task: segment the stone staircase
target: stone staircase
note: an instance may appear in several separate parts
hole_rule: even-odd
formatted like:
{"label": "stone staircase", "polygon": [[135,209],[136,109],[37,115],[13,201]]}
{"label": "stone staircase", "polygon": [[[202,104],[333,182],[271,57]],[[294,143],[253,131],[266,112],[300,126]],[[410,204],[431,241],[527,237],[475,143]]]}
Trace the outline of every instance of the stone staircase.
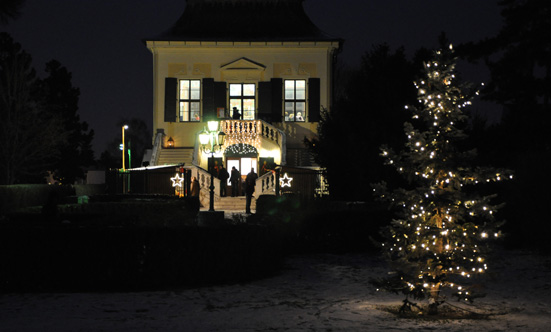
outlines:
{"label": "stone staircase", "polygon": [[[245,212],[246,206],[246,196],[239,196],[237,197],[221,197],[215,200],[214,207],[215,211],[241,212]],[[252,212],[256,212],[256,201],[253,196],[251,203],[251,208]],[[208,203],[200,209],[203,210],[208,210],[209,208]]]}
{"label": "stone staircase", "polygon": [[193,160],[193,156],[194,150],[193,148],[182,148],[164,149],[164,148],[160,150],[160,154],[156,165],[168,165],[185,163],[185,165],[191,165]]}

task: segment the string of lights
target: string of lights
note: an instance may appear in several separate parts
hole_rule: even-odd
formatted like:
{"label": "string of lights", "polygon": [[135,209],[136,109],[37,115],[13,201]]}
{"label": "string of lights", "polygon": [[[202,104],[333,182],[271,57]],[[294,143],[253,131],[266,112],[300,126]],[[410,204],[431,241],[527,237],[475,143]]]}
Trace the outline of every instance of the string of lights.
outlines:
{"label": "string of lights", "polygon": [[455,74],[455,60],[452,46],[447,50],[436,51],[433,59],[424,65],[425,77],[415,83],[418,93],[418,105],[405,107],[412,115],[411,122],[404,125],[407,141],[404,151],[398,153],[383,147],[381,153],[387,164],[393,166],[416,187],[410,190],[399,189],[389,193],[383,183],[374,187],[375,192],[400,210],[399,216],[385,231],[386,240],[382,245],[395,270],[392,277],[378,283],[388,289],[399,290],[418,299],[428,298],[430,303],[436,306],[445,299],[444,290],[448,289],[461,300],[471,301],[478,296],[471,285],[466,281],[488,269],[484,244],[486,240],[500,238],[499,225],[494,216],[502,204],[492,204],[495,195],[480,196],[475,190],[466,191],[465,187],[511,179],[512,175],[509,171],[470,166],[476,151],[459,151],[456,143],[466,138],[466,134],[459,128],[468,118],[464,110],[478,92],[470,85],[459,81]]}

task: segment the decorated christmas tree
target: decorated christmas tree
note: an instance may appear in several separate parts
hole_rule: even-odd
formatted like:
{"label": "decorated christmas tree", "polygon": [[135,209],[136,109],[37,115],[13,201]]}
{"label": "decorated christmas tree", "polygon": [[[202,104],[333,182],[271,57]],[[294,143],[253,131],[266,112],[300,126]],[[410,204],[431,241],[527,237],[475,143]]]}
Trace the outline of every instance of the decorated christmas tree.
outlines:
{"label": "decorated christmas tree", "polygon": [[499,236],[499,223],[494,216],[500,206],[493,203],[496,195],[483,195],[479,193],[480,185],[510,177],[509,173],[489,167],[472,167],[476,150],[462,148],[467,137],[464,130],[468,124],[469,117],[465,110],[477,92],[471,85],[460,82],[455,73],[456,60],[451,46],[447,49],[436,51],[432,59],[424,64],[424,77],[415,83],[418,90],[418,106],[405,106],[412,114],[412,121],[404,124],[407,141],[404,151],[397,153],[383,147],[382,152],[387,164],[394,166],[408,181],[409,186],[388,192],[384,183],[373,186],[376,194],[398,211],[397,216],[382,233],[384,238],[382,248],[390,263],[391,271],[388,277],[373,282],[381,288],[406,295],[402,309],[410,309],[413,304],[409,299],[428,299],[429,311],[436,312],[439,305],[452,295],[463,301],[471,301],[476,297],[481,296],[473,282],[474,277],[488,270],[486,241]]}

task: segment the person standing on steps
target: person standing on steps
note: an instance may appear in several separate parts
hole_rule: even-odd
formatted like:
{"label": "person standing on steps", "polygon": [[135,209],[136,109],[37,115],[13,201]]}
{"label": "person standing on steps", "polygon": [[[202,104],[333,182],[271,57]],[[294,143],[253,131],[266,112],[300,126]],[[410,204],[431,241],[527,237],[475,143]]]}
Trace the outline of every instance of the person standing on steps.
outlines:
{"label": "person standing on steps", "polygon": [[251,168],[251,170],[247,175],[245,180],[246,194],[246,212],[247,214],[251,214],[251,208],[252,194],[253,196],[255,190],[256,180],[259,176],[254,172],[254,168]]}
{"label": "person standing on steps", "polygon": [[232,167],[230,181],[232,190],[231,195],[233,197],[234,197],[238,196],[238,192],[239,188],[238,189],[239,182],[241,179],[241,175],[239,171],[234,167]]}
{"label": "person standing on steps", "polygon": [[220,195],[221,197],[225,197],[227,195],[226,190],[227,185],[227,181],[229,177],[229,174],[223,165],[221,165],[218,175],[218,177],[220,180]]}

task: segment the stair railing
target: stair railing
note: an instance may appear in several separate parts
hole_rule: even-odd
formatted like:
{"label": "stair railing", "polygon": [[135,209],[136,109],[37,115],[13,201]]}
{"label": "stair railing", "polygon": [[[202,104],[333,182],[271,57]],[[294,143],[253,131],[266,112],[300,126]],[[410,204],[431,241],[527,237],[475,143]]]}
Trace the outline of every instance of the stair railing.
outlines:
{"label": "stair railing", "polygon": [[265,174],[259,177],[256,181],[254,197],[257,199],[260,195],[275,195],[276,183],[276,176],[275,172],[270,171]]}
{"label": "stair railing", "polygon": [[161,151],[164,134],[163,132],[157,132],[154,142],[153,147],[153,149],[150,160],[150,165],[153,166],[157,165],[159,156]]}

